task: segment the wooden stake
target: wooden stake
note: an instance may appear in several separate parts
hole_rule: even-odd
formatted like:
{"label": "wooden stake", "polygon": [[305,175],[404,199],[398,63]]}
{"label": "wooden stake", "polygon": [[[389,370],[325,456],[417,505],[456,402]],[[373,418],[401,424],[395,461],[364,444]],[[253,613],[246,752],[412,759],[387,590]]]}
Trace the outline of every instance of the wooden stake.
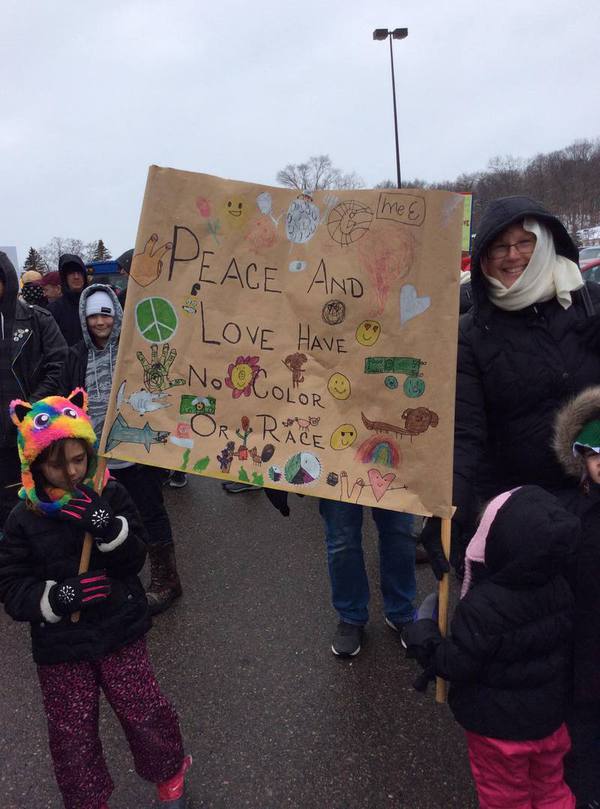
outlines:
{"label": "wooden stake", "polygon": [[[447,632],[448,618],[449,594],[449,573],[446,572],[439,583],[439,606],[438,623],[441,634],[445,637]],[[451,519],[446,518],[442,518],[441,523],[441,540],[443,551],[448,561],[450,557],[451,533]],[[439,703],[445,703],[447,698],[447,682],[438,676],[436,679],[436,701]]]}
{"label": "wooden stake", "polygon": [[[88,571],[93,543],[93,536],[88,532],[86,532],[84,538],[78,573],[81,574]],[[93,488],[100,495],[103,488],[107,459],[99,456],[96,473],[94,477]],[[78,611],[71,614],[71,621],[76,624],[80,618],[80,612]]]}

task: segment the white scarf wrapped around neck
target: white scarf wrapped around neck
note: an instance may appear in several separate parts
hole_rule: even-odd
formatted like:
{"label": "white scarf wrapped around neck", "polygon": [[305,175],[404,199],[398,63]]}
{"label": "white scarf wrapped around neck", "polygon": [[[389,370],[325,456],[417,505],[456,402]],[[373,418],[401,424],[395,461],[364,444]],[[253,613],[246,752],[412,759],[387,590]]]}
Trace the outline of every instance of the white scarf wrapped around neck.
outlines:
{"label": "white scarf wrapped around neck", "polygon": [[491,276],[482,268],[487,284],[487,294],[492,303],[503,310],[512,311],[520,310],[537,303],[544,302],[556,297],[560,305],[565,309],[569,308],[572,304],[571,292],[583,288],[584,282],[577,264],[563,256],[557,255],[552,234],[544,224],[532,218],[526,218],[523,222],[523,228],[536,236],[536,245],[527,266],[522,274],[511,287],[507,288],[499,281]]}

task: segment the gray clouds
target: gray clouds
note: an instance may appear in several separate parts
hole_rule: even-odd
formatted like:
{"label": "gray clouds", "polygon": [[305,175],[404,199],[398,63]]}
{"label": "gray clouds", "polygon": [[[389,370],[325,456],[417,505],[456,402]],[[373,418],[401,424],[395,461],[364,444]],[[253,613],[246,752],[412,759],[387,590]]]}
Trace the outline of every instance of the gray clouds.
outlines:
{"label": "gray clouds", "polygon": [[199,0],[127,0],[83,3],[70,0],[49,4],[27,0],[9,0],[3,6],[3,48],[0,54],[2,113],[0,122],[1,242],[17,244],[22,262],[29,246],[46,243],[53,235],[73,236],[89,241],[102,237],[115,254],[133,245],[147,170],[152,163],[273,185],[278,169],[318,153],[328,153],[343,171],[355,171],[370,185],[395,175],[392,111],[388,44],[371,40],[374,27],[409,27],[408,39],[394,43],[403,179],[451,180],[460,173],[484,168],[489,158],[500,153],[526,157],[600,135],[598,99],[600,5],[594,0],[540,1],[410,0],[402,4],[388,0],[308,0],[295,4],[258,0],[208,4]]}

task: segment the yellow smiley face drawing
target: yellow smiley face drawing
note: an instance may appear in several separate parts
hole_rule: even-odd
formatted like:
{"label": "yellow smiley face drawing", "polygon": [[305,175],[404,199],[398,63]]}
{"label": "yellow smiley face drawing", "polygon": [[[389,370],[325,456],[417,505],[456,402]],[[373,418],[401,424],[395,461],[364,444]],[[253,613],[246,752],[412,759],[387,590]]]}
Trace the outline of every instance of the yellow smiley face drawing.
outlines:
{"label": "yellow smiley face drawing", "polygon": [[360,345],[367,347],[373,346],[377,341],[381,333],[381,326],[379,322],[372,320],[366,320],[358,325],[355,336],[357,341]]}
{"label": "yellow smiley face drawing", "polygon": [[343,373],[335,372],[329,379],[327,387],[331,395],[335,398],[341,400],[345,400],[349,398],[351,391],[351,387],[349,379]]}
{"label": "yellow smiley face drawing", "polygon": [[236,197],[228,197],[223,204],[223,209],[225,221],[231,225],[233,225],[237,228],[244,224],[248,216],[248,208],[246,203],[242,198]]}
{"label": "yellow smiley face drawing", "polygon": [[343,450],[349,448],[355,441],[357,437],[357,430],[352,424],[341,424],[332,434],[330,440],[330,446],[335,450]]}

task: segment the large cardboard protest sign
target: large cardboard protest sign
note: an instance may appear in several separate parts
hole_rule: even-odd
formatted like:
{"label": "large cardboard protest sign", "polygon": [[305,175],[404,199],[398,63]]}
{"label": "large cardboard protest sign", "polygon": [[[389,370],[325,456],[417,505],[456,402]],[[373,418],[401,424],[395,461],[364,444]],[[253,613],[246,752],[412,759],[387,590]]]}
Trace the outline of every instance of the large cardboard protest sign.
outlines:
{"label": "large cardboard protest sign", "polygon": [[460,254],[464,199],[459,194],[403,189],[332,191],[307,194],[157,167],[150,168],[132,266],[113,390],[100,450],[107,456],[371,506],[446,517],[451,515],[452,448]]}

